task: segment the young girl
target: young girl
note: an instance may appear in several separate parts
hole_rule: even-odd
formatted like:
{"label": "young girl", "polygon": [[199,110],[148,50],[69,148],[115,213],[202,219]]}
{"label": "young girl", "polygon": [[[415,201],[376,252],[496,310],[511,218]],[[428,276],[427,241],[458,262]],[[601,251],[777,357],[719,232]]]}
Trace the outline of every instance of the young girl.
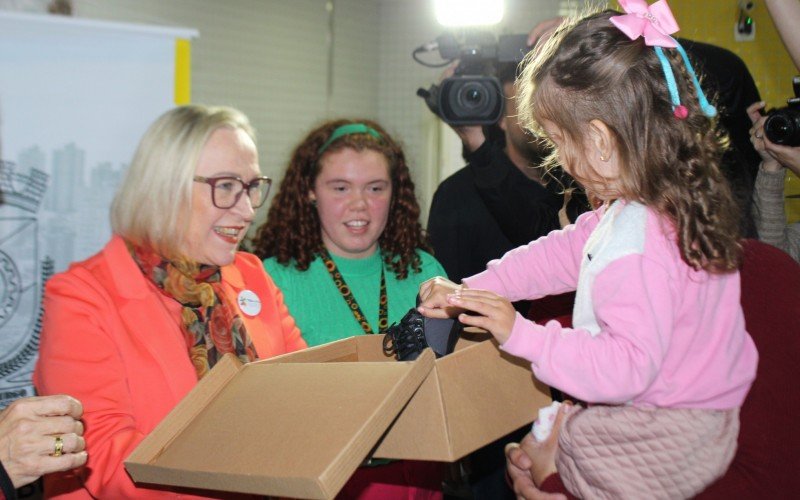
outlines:
{"label": "young girl", "polygon": [[[735,203],[718,167],[722,145],[711,118],[716,112],[702,94],[684,52],[669,35],[678,29],[665,3],[619,2],[630,14],[607,11],[565,24],[523,70],[521,112],[528,126],[548,137],[562,166],[603,203],[597,210],[582,215],[575,224],[510,252],[458,286],[433,279],[421,287],[421,313],[434,318],[467,310],[474,314],[459,314],[462,323],[490,330],[506,352],[529,360],[538,379],[594,406],[571,414],[558,439],[557,469],[570,492],[582,497],[685,497],[694,495],[726,471],[735,451],[738,431],[738,411],[756,374],[757,351],[743,324],[738,267],[741,259]],[[556,321],[536,325],[515,312],[509,301],[535,298],[576,289],[572,328],[564,328]]]}

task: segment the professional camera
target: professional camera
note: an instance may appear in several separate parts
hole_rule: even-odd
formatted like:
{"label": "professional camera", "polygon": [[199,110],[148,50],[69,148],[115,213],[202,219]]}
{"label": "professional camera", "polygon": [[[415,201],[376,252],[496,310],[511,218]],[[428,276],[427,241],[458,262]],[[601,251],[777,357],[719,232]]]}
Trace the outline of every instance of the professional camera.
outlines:
{"label": "professional camera", "polygon": [[788,99],[786,107],[774,110],[770,112],[764,126],[764,133],[769,140],[774,143],[792,147],[800,146],[800,76],[793,77],[793,86],[795,97]]}
{"label": "professional camera", "polygon": [[[496,123],[502,116],[504,105],[502,85],[495,74],[498,65],[504,63],[520,63],[528,51],[527,35],[501,35],[496,39],[491,33],[482,31],[473,31],[466,34],[460,39],[451,34],[444,34],[431,43],[418,48],[411,54],[418,63],[431,67],[441,67],[449,64],[456,59],[460,60],[453,76],[445,79],[438,85],[434,84],[428,89],[419,88],[417,94],[424,99],[430,110],[448,124],[457,125],[484,125]],[[437,49],[444,63],[430,64],[418,59],[417,54]]]}

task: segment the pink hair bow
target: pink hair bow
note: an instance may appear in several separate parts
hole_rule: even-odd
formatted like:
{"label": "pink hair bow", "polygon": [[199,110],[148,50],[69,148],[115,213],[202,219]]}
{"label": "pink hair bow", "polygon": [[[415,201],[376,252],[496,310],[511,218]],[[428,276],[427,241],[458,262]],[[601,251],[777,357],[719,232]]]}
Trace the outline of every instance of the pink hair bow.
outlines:
{"label": "pink hair bow", "polygon": [[619,0],[620,5],[627,14],[611,17],[610,21],[633,41],[642,35],[646,45],[673,48],[677,46],[675,41],[670,35],[680,30],[668,5],[665,0],[659,0],[648,7],[647,0]]}

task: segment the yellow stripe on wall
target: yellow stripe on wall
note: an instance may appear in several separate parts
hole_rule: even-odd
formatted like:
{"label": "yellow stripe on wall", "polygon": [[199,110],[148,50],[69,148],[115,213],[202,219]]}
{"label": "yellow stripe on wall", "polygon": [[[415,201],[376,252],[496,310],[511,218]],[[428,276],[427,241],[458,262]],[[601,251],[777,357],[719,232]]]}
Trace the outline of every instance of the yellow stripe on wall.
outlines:
{"label": "yellow stripe on wall", "polygon": [[176,39],[175,46],[175,70],[174,93],[174,101],[176,105],[183,105],[191,103],[191,43],[189,39]]}
{"label": "yellow stripe on wall", "polygon": [[[678,23],[681,27],[680,36],[721,46],[733,51],[744,60],[752,74],[762,97],[768,104],[768,108],[785,106],[787,98],[794,96],[791,81],[797,71],[781,40],[765,6],[761,1],[757,3],[751,14],[755,23],[755,40],[747,42],[734,40],[734,29],[738,13],[738,4],[730,0],[670,0],[670,5]],[[800,199],[789,197],[786,201],[787,216],[790,222],[800,221]],[[786,180],[785,195],[800,195],[800,180],[790,172]]]}
{"label": "yellow stripe on wall", "polygon": [[[755,39],[751,41],[735,41],[734,30],[738,15],[738,3],[731,0],[669,0],[670,7],[680,27],[677,36],[708,43],[729,49],[741,57],[748,67],[754,79],[762,99],[768,103],[768,108],[785,106],[787,98],[793,97],[792,77],[798,73],[781,40],[765,6],[758,1],[751,14],[755,23]],[[800,221],[800,198],[787,198],[786,203],[787,216],[790,222]],[[800,179],[789,172],[786,180],[785,195],[800,195]]]}

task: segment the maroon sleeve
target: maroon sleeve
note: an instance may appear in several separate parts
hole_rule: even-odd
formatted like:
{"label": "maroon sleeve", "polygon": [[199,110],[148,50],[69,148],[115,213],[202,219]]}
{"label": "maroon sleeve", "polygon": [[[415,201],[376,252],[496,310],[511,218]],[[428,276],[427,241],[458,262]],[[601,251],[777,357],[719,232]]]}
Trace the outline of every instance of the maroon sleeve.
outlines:
{"label": "maroon sleeve", "polygon": [[553,473],[544,480],[540,487],[543,492],[554,493],[563,493],[570,500],[574,500],[579,498],[569,492],[564,485],[558,473]]}

